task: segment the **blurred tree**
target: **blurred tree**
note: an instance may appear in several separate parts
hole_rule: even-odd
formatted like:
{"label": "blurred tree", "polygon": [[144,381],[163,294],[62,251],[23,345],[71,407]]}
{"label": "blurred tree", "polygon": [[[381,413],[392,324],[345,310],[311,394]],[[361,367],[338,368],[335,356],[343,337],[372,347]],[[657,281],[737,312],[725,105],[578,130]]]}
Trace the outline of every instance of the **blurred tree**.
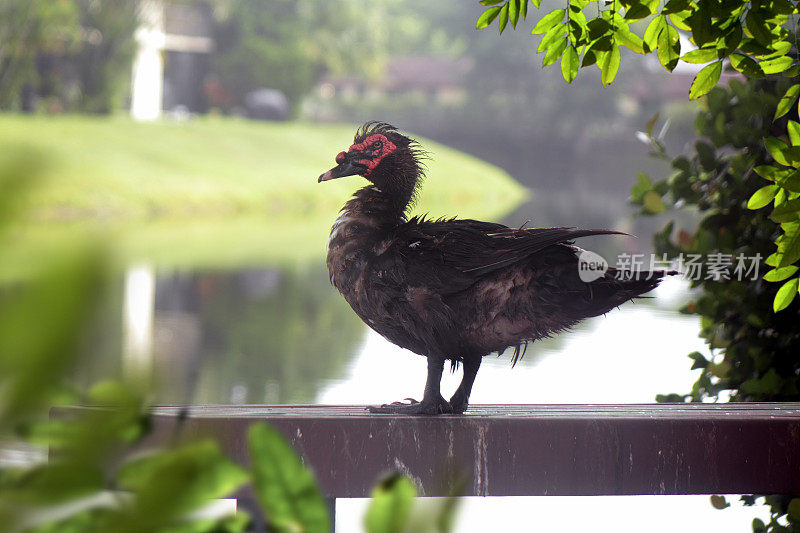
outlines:
{"label": "blurred tree", "polygon": [[308,0],[216,0],[215,7],[217,26],[215,38],[216,48],[212,58],[212,69],[216,77],[232,96],[235,104],[242,105],[245,94],[260,88],[278,89],[286,95],[295,109],[324,73],[356,72],[374,75],[378,69],[380,36],[370,21],[376,10],[382,10],[381,3],[373,9],[365,9],[362,3],[354,0],[334,0],[323,2]]}
{"label": "blurred tree", "polygon": [[134,33],[139,24],[138,13],[139,1],[107,0],[76,0],[79,10],[84,41],[78,53],[69,59],[76,71],[80,91],[77,109],[82,112],[106,114],[121,107],[128,92],[130,83],[131,66],[135,50]]}
{"label": "blurred tree", "polygon": [[138,23],[138,1],[106,0],[4,0],[0,5],[0,103],[0,109],[34,110],[36,97],[52,99],[53,110],[75,110],[92,113],[108,113],[122,105],[127,92],[132,60],[135,47],[133,36]]}
{"label": "blurred tree", "polygon": [[80,29],[77,10],[74,2],[68,1],[36,0],[3,0],[0,4],[0,109],[11,110],[31,110],[33,105],[33,96],[36,85],[42,81],[38,75],[36,61],[38,57],[47,54],[66,54],[79,39]]}

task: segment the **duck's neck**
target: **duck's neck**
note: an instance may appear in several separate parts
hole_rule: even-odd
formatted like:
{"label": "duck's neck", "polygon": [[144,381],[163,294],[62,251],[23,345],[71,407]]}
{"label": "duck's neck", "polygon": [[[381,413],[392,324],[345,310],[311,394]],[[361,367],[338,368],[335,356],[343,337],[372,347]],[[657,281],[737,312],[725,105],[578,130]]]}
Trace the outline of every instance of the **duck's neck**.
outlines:
{"label": "duck's neck", "polygon": [[405,213],[412,195],[407,194],[400,197],[383,190],[374,185],[369,185],[355,192],[353,197],[346,203],[342,211],[347,212],[350,217],[358,218],[364,220],[370,220],[376,226],[394,226],[404,222],[406,217]]}

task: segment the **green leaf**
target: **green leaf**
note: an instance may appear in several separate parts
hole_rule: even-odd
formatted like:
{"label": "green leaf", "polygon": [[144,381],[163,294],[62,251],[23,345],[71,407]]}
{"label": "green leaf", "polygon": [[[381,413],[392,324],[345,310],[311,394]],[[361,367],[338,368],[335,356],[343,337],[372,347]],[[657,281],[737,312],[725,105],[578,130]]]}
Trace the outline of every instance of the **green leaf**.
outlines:
{"label": "green leaf", "polygon": [[540,34],[548,32],[551,28],[563,20],[566,11],[563,9],[557,9],[550,12],[539,20],[531,32],[533,34]]}
{"label": "green leaf", "polygon": [[368,533],[402,533],[408,519],[412,504],[416,495],[416,488],[410,480],[400,474],[395,473],[382,480],[372,492],[372,500],[365,517],[365,525]]}
{"label": "green leaf", "polygon": [[[787,128],[791,144],[794,146],[800,146],[800,124],[792,119],[787,122]],[[793,86],[800,88],[800,85]]]}
{"label": "green leaf", "polygon": [[781,117],[789,112],[800,94],[800,84],[795,84],[790,86],[781,98],[778,104],[774,117],[776,119]]}
{"label": "green leaf", "polygon": [[520,13],[520,0],[509,0],[508,4],[509,6],[509,18],[511,22],[513,28],[516,28]]}
{"label": "green leaf", "polygon": [[687,63],[702,64],[717,60],[718,58],[718,50],[715,48],[703,48],[690,51],[683,55],[680,59]]}
{"label": "green leaf", "polygon": [[744,35],[741,25],[737,23],[733,25],[729,31],[717,42],[717,48],[721,51],[721,56],[725,56],[729,55],[735,51],[741,42]]}
{"label": "green leaf", "polygon": [[703,356],[700,352],[694,351],[687,356],[694,361],[690,369],[691,370],[707,368],[709,365],[710,361]]}
{"label": "green leaf", "polygon": [[678,32],[675,28],[669,25],[665,25],[664,29],[659,33],[657,41],[658,48],[657,53],[660,62],[665,69],[671,72],[676,67],[680,57],[680,44]]}
{"label": "green leaf", "polygon": [[498,25],[499,33],[502,34],[508,22],[509,16],[509,5],[507,2],[501,9],[499,17]]}
{"label": "green leaf", "polygon": [[779,204],[776,201],[776,207],[770,214],[770,218],[779,223],[787,222],[791,222],[797,219],[800,214],[800,198],[789,200]]}
{"label": "green leaf", "polygon": [[770,282],[776,282],[783,281],[793,275],[798,271],[798,267],[794,265],[774,269],[768,272],[764,275],[763,279]]}
{"label": "green leaf", "polygon": [[759,63],[749,57],[739,54],[732,54],[729,58],[731,64],[736,70],[749,77],[754,78],[763,78],[765,75]]}
{"label": "green leaf", "polygon": [[662,14],[666,15],[680,12],[686,10],[690,7],[690,0],[669,0],[665,5],[662,10]]}
{"label": "green leaf", "polygon": [[774,312],[778,312],[789,306],[797,294],[798,292],[798,278],[794,278],[784,283],[782,287],[778,291],[775,296],[773,303],[773,308]]}
{"label": "green leaf", "polygon": [[782,188],[793,193],[800,193],[800,169],[797,170],[791,171],[778,175],[775,181]]}
{"label": "green leaf", "polygon": [[646,29],[643,37],[643,41],[645,46],[645,51],[648,52],[656,50],[658,39],[660,35],[667,25],[665,15],[655,16]]}
{"label": "green leaf", "polygon": [[765,74],[772,74],[782,72],[791,67],[793,63],[793,59],[789,56],[782,56],[775,59],[773,59],[762,61],[759,64]]}
{"label": "green leaf", "polygon": [[615,37],[618,42],[636,53],[642,54],[644,53],[643,42],[642,38],[641,38],[629,29],[628,25],[622,23],[616,30]]}
{"label": "green leaf", "polygon": [[770,154],[772,155],[776,162],[785,166],[791,166],[790,160],[788,154],[790,148],[782,141],[776,138],[770,137],[765,139],[765,145]]}
{"label": "green leaf", "polygon": [[523,19],[526,19],[527,16],[528,0],[521,0],[520,9],[520,14]]}
{"label": "green leaf", "polygon": [[486,6],[490,6],[498,4],[505,1],[506,0],[480,0],[479,4]]}
{"label": "green leaf", "polygon": [[791,265],[800,260],[800,222],[790,222],[780,224],[785,233],[779,238],[778,253],[778,260],[777,265],[772,265],[779,268]]}
{"label": "green leaf", "polygon": [[689,94],[689,99],[693,100],[709,92],[717,83],[720,77],[722,69],[722,61],[716,61],[701,69],[692,83]]}
{"label": "green leaf", "polygon": [[500,6],[496,6],[488,9],[483,12],[479,17],[476,23],[476,29],[481,29],[489,26],[499,14],[502,7]]}
{"label": "green leaf", "polygon": [[119,480],[122,487],[135,492],[133,518],[140,527],[131,527],[130,531],[160,530],[156,524],[165,525],[176,518],[207,505],[210,500],[228,496],[248,479],[247,473],[223,455],[217,444],[212,441],[201,441],[172,450],[145,457],[127,464],[120,471]]}
{"label": "green leaf", "polygon": [[320,491],[311,473],[305,468],[292,448],[276,430],[264,423],[258,423],[251,426],[248,433],[248,439],[253,469],[253,485],[260,504],[270,519],[270,524],[279,532],[316,532],[325,533],[331,530],[327,508]]}
{"label": "green leaf", "polygon": [[789,503],[787,507],[787,513],[790,520],[795,523],[800,522],[800,498],[793,498]]}
{"label": "green leaf", "polygon": [[776,181],[776,178],[780,171],[776,167],[769,165],[761,165],[753,169],[756,173],[765,179],[772,181]]}
{"label": "green leaf", "polygon": [[713,495],[709,498],[713,507],[720,510],[729,507],[730,505],[726,500],[724,496],[718,495]]}
{"label": "green leaf", "polygon": [[627,20],[638,20],[646,17],[652,14],[652,12],[648,5],[641,3],[632,3],[626,10],[624,18]]}
{"label": "green leaf", "polygon": [[773,36],[763,19],[759,16],[757,12],[751,9],[746,18],[746,26],[755,40],[761,45],[768,46],[774,41]]}
{"label": "green leaf", "polygon": [[612,83],[619,69],[621,58],[621,54],[618,46],[613,46],[611,50],[602,57],[599,64],[601,71],[601,80],[604,86],[607,86]]}
{"label": "green leaf", "polygon": [[557,42],[549,48],[543,59],[543,67],[549,66],[557,61],[565,50],[569,41],[565,38]]}
{"label": "green leaf", "polygon": [[715,33],[712,26],[712,18],[708,7],[708,3],[704,2],[700,2],[695,10],[683,20],[691,29],[693,41],[697,46],[702,47],[707,43],[712,42],[716,37]]}
{"label": "green leaf", "polygon": [[587,23],[588,37],[590,41],[595,41],[605,35],[611,28],[610,24],[603,19],[599,18],[595,18]]}
{"label": "green leaf", "polygon": [[566,23],[559,23],[548,31],[541,40],[537,49],[537,53],[540,53],[550,48],[557,41],[565,39],[566,29]]}
{"label": "green leaf", "polygon": [[576,49],[573,45],[569,45],[562,56],[561,61],[561,66],[562,74],[567,83],[571,83],[575,79],[580,65],[580,59]]}
{"label": "green leaf", "polygon": [[754,192],[747,204],[748,209],[753,209],[751,210],[759,209],[769,204],[774,198],[780,188],[778,185],[768,185],[761,188]]}
{"label": "green leaf", "polygon": [[632,203],[643,204],[644,196],[647,192],[652,190],[652,183],[649,177],[643,172],[637,172],[637,182],[632,187],[630,193]]}
{"label": "green leaf", "polygon": [[662,199],[661,195],[654,191],[648,191],[643,198],[643,204],[644,208],[648,213],[653,214],[659,213],[665,211],[665,206]]}

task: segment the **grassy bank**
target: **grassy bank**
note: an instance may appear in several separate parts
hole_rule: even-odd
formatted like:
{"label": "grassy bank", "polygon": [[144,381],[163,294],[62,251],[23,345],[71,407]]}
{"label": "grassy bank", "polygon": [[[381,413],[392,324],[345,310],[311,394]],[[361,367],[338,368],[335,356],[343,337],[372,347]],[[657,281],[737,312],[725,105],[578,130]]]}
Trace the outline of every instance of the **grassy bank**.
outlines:
{"label": "grassy bank", "polygon": [[[355,126],[296,123],[258,123],[224,118],[205,118],[184,122],[137,123],[125,118],[0,116],[0,168],[22,152],[41,160],[41,178],[20,201],[25,203],[25,223],[14,232],[17,263],[28,263],[42,247],[69,246],[72,239],[88,234],[109,240],[118,262],[146,261],[161,265],[200,267],[246,266],[275,262],[304,260],[322,255],[328,229],[342,203],[364,180],[356,177],[318,185],[316,176],[333,165],[333,155],[350,145]],[[525,191],[503,171],[460,152],[423,140],[423,144],[432,154],[427,179],[416,211],[469,217],[494,218],[506,212],[522,201]]]}

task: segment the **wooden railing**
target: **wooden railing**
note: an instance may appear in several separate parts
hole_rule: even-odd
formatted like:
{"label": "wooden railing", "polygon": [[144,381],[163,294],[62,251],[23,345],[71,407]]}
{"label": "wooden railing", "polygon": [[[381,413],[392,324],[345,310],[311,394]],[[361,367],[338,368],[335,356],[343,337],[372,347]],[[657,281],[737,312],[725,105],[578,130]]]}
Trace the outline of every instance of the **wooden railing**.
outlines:
{"label": "wooden railing", "polygon": [[378,479],[388,471],[401,471],[415,481],[422,496],[447,495],[457,490],[463,495],[497,496],[518,495],[583,495],[800,493],[800,403],[579,405],[477,405],[461,416],[419,417],[368,414],[362,406],[191,406],[183,419],[180,407],[158,407],[153,410],[155,431],[147,438],[152,444],[172,437],[179,418],[182,436],[214,436],[232,459],[247,463],[246,431],[251,422],[267,421],[284,434],[314,473],[327,498],[367,497]]}

